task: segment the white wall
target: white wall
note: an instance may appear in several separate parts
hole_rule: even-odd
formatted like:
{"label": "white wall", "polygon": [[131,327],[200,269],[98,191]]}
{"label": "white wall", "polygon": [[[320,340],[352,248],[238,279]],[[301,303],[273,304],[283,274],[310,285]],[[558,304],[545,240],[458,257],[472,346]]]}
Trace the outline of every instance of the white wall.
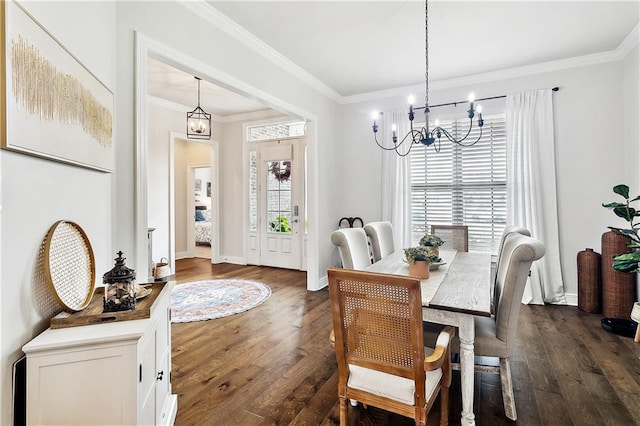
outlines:
{"label": "white wall", "polygon": [[[39,247],[51,225],[62,218],[76,222],[86,231],[92,245],[96,261],[97,282],[101,284],[101,275],[112,268],[116,248],[112,242],[112,175],[5,151],[0,151],[0,158],[2,205],[0,224],[2,230],[0,280],[0,370],[0,424],[11,424],[11,410],[12,363],[22,355],[21,346],[48,326],[49,317],[59,309],[44,286],[42,276],[36,276],[35,263]],[[63,3],[45,2],[23,2],[23,6],[32,15],[67,49],[113,92],[115,91],[115,4],[110,2]],[[116,147],[120,141],[114,137]]]}
{"label": "white wall", "polygon": [[[477,98],[488,97],[542,88],[561,87],[554,95],[556,149],[561,260],[566,292],[571,303],[577,303],[577,279],[576,254],[588,246],[600,252],[600,238],[609,225],[616,225],[611,212],[601,207],[601,203],[613,200],[611,189],[614,185],[631,180],[637,182],[638,139],[637,134],[637,107],[638,79],[636,50],[636,60],[625,67],[621,61],[564,70],[461,87],[430,91],[431,103],[435,104],[466,99],[468,92],[474,91]],[[370,111],[376,109],[381,111],[406,106],[405,96],[370,102],[363,102],[345,106],[343,116],[345,122],[344,133],[345,145],[342,150],[346,169],[346,178],[349,183],[341,203],[345,213],[368,213],[366,220],[379,220],[381,216],[380,173],[382,155],[395,155],[381,152],[372,139]],[[635,136],[629,131],[629,142],[625,141],[626,129],[623,125],[626,112],[623,101],[628,90],[635,93],[636,113],[628,118],[635,123]],[[346,166],[350,164],[370,164],[368,168]],[[624,161],[630,150],[634,152],[633,160]]]}
{"label": "white wall", "polygon": [[220,168],[219,182],[220,186],[220,223],[225,225],[220,226],[220,261],[237,261],[244,258],[243,245],[243,238],[244,224],[248,222],[246,217],[243,213],[243,173],[245,164],[249,162],[243,158],[243,143],[242,122],[231,122],[223,124],[221,141],[219,146]]}
{"label": "white wall", "polygon": [[[639,63],[640,51],[640,43],[626,56],[623,62],[623,87],[624,93],[623,97],[624,119],[625,161],[625,170],[629,173],[624,182],[629,184],[632,196],[640,195],[640,67]],[[640,279],[638,279],[636,285],[636,294],[639,301],[640,299]],[[636,208],[638,208],[638,202],[636,202]]]}
{"label": "white wall", "polygon": [[148,121],[149,125],[148,148],[148,174],[147,191],[148,201],[148,227],[155,228],[153,235],[153,256],[156,261],[164,257],[171,259],[170,253],[169,230],[170,222],[169,209],[172,208],[169,201],[170,169],[170,132],[185,132],[185,115],[178,112],[152,103],[148,103]]}

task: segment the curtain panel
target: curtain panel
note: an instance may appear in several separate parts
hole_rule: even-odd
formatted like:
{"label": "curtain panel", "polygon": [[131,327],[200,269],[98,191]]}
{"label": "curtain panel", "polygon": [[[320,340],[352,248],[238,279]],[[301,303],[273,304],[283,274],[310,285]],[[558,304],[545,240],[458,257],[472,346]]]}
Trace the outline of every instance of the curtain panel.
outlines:
{"label": "curtain panel", "polygon": [[[410,164],[408,156],[401,157],[393,150],[382,150],[382,219],[392,222],[394,234],[394,246],[396,250],[411,246],[411,217],[410,202],[411,198],[410,183]],[[382,145],[389,148],[394,145],[391,136],[392,124],[396,123],[398,136],[400,140],[410,129],[407,123],[408,110],[399,109],[397,110],[387,111],[383,113],[382,125],[378,135]],[[400,149],[409,148],[410,141],[406,141]]]}
{"label": "curtain panel", "polygon": [[546,252],[543,258],[533,263],[522,301],[528,304],[566,304],[560,260],[556,186],[556,172],[552,89],[544,89],[507,96],[506,108],[507,120],[507,223],[529,229],[533,237],[542,241],[546,247]]}

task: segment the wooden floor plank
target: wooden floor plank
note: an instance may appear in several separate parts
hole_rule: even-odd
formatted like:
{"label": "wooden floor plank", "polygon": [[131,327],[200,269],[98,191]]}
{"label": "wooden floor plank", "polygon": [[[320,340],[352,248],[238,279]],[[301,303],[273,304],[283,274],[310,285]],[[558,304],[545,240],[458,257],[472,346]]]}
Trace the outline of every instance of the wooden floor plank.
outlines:
{"label": "wooden floor plank", "polygon": [[[261,281],[272,287],[272,295],[265,303],[247,312],[220,319],[172,325],[173,392],[178,394],[178,412],[175,425],[335,425],[339,423],[335,354],[327,342],[332,318],[327,290],[312,292],[306,291],[306,272],[227,264],[211,265],[207,259],[185,259],[176,262],[177,282],[231,277]],[[601,315],[583,313],[573,306],[522,306],[512,366],[518,421],[513,423],[504,416],[499,375],[475,373],[474,409],[477,426],[526,425],[640,425],[640,346],[631,339],[605,332],[600,326]],[[359,407],[349,407],[350,425],[413,425],[413,420],[371,407]],[[450,425],[460,425],[460,373],[454,371],[450,402]],[[428,417],[429,424],[439,424],[439,398]]]}

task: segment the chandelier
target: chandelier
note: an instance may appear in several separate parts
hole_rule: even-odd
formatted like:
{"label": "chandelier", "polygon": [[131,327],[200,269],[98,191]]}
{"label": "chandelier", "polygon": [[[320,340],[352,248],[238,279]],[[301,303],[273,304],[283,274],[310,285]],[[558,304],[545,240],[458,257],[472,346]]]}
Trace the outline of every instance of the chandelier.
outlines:
{"label": "chandelier", "polygon": [[206,113],[200,106],[200,77],[194,77],[198,82],[198,106],[192,111],[187,113],[187,139],[204,139],[209,140],[211,137],[211,114]]}
{"label": "chandelier", "polygon": [[[435,120],[435,127],[429,131],[429,120],[430,108],[456,104],[465,102],[456,102],[447,104],[435,105],[429,105],[429,64],[428,23],[428,0],[425,3],[425,102],[424,107],[414,107],[414,98],[412,94],[409,98],[409,111],[408,116],[410,123],[410,129],[404,137],[399,140],[397,132],[397,127],[395,123],[391,126],[393,146],[386,147],[377,140],[378,127],[376,120],[383,114],[378,112],[372,113],[374,139],[378,146],[385,150],[393,150],[400,156],[407,156],[414,145],[434,146],[435,151],[440,152],[440,140],[443,135],[451,142],[463,146],[471,146],[478,142],[482,136],[482,129],[484,122],[482,115],[482,107],[478,105],[474,107],[475,98],[473,93],[469,94],[467,116],[469,119],[469,127],[464,137],[457,139],[448,131],[440,126],[438,120]],[[414,129],[415,110],[424,110],[424,121],[425,125],[420,129]],[[474,140],[467,141],[473,127],[473,119],[477,114],[477,125],[480,129],[478,137]],[[405,142],[409,143],[409,147],[402,150],[399,149]],[[491,98],[486,98],[480,100],[493,99]]]}

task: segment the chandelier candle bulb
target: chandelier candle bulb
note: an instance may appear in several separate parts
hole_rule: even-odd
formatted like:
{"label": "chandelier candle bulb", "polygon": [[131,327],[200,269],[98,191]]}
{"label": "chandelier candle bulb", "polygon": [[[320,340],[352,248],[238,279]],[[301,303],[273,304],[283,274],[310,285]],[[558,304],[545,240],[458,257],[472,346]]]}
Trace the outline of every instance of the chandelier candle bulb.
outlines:
{"label": "chandelier candle bulb", "polygon": [[393,124],[392,125],[392,136],[394,144],[397,143],[397,127],[395,123]]}
{"label": "chandelier candle bulb", "polygon": [[373,126],[372,124],[373,132],[376,133],[377,133],[378,129],[378,126],[376,122],[376,118],[380,115],[377,111],[373,111],[375,112],[372,112]]}

